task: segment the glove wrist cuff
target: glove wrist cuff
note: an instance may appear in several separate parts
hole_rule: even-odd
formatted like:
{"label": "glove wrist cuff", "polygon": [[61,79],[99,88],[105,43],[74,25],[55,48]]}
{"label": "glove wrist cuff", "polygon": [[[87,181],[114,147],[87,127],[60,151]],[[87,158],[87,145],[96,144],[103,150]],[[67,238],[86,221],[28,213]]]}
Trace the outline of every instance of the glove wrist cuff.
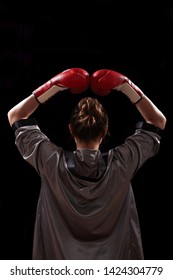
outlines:
{"label": "glove wrist cuff", "polygon": [[118,90],[122,92],[130,99],[133,104],[135,104],[140,101],[143,95],[144,95],[143,92],[134,85],[131,85],[127,82],[126,82],[121,85],[117,87],[117,91]]}

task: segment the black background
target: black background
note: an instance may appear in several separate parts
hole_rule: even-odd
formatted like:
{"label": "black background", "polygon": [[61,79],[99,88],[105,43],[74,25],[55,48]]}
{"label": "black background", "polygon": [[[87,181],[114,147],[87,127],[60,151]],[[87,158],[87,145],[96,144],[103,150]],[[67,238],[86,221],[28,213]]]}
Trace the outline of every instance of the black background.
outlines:
{"label": "black background", "polygon": [[[0,7],[0,92],[1,96],[0,107],[1,133],[1,177],[0,200],[0,259],[31,259],[33,230],[36,208],[40,185],[40,179],[36,173],[20,156],[14,144],[14,136],[7,119],[7,113],[10,108],[26,97],[36,88],[60,72],[68,68],[77,67],[86,69],[90,74],[99,69],[106,68],[121,72],[127,76],[142,89],[163,112],[168,120],[162,140],[160,152],[156,157],[148,161],[133,180],[133,185],[140,219],[145,259],[173,259],[172,240],[173,233],[172,226],[173,207],[172,198],[172,143],[171,139],[172,121],[172,101],[173,25],[173,5],[166,1],[160,4],[149,1],[128,1],[95,0],[91,1],[70,1],[37,3],[37,7],[26,1],[19,4],[15,2],[5,1]],[[57,95],[42,106],[34,113],[43,131],[48,135],[51,140],[64,147],[72,147],[67,127],[70,113],[72,108],[82,96],[94,94],[88,90],[80,95],[73,95],[68,91]],[[120,143],[134,130],[135,123],[139,116],[135,109],[123,94],[113,92],[107,97],[98,97],[106,108],[109,116],[111,137],[102,149],[107,149]]]}

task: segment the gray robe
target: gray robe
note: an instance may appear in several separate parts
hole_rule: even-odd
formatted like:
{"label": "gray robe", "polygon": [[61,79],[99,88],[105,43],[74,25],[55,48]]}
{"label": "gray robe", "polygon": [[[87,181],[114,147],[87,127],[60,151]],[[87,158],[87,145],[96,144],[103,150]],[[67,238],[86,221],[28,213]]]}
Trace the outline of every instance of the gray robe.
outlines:
{"label": "gray robe", "polygon": [[26,120],[22,126],[17,128],[15,132],[15,143],[21,155],[29,164],[33,166],[38,173],[41,179],[41,185],[36,215],[33,246],[33,259],[90,260],[117,260],[144,259],[142,244],[139,220],[132,188],[131,181],[135,174],[147,160],[157,154],[160,144],[160,137],[157,133],[141,129],[137,129],[134,134],[127,138],[124,143],[108,151],[108,156],[106,169],[103,173],[99,172],[99,164],[102,154],[99,150],[77,150],[73,152],[75,168],[75,173],[71,172],[67,166],[67,162],[63,148],[51,142],[49,138],[43,133],[37,125],[28,125]]}

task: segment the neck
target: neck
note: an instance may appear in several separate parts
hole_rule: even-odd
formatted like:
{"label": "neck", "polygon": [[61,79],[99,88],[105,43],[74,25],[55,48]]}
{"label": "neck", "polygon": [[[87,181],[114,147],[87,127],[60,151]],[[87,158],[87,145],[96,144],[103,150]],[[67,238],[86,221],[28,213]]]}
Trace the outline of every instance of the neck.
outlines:
{"label": "neck", "polygon": [[101,141],[102,140],[98,141],[82,142],[76,139],[75,140],[77,148],[78,149],[91,149],[98,150],[100,146]]}
{"label": "neck", "polygon": [[77,149],[87,149],[98,150],[99,148],[99,146],[97,145],[77,145]]}

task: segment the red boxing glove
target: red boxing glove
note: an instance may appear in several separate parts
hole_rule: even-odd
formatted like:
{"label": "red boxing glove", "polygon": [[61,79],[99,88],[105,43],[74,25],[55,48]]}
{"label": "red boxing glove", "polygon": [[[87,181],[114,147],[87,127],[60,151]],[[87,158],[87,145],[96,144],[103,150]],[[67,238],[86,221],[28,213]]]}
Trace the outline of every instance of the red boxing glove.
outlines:
{"label": "red boxing glove", "polygon": [[92,74],[91,79],[91,87],[92,91],[98,95],[105,96],[109,94],[114,89],[122,92],[130,99],[133,104],[137,103],[142,97],[144,95],[142,91],[125,76],[115,71],[107,69],[103,69],[97,71]]}
{"label": "red boxing glove", "polygon": [[32,92],[35,96],[39,103],[43,103],[46,101],[58,92],[70,89],[71,93],[78,94],[86,90],[89,86],[90,82],[90,78],[89,73],[85,70],[81,68],[72,68],[64,71],[58,74],[54,77],[41,86]]}

